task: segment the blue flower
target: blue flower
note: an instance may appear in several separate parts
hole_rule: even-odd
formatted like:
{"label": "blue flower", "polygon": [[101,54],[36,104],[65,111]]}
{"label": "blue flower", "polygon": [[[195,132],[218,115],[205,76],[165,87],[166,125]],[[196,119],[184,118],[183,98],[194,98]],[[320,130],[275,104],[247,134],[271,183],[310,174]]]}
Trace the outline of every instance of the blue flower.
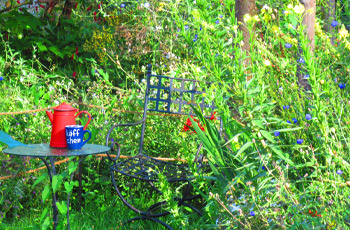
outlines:
{"label": "blue flower", "polygon": [[298,62],[303,63],[305,63],[305,60],[303,58],[299,58],[298,61]]}
{"label": "blue flower", "polygon": [[292,48],[292,44],[288,43],[287,44],[286,42],[285,47],[288,49]]}
{"label": "blue flower", "polygon": [[288,105],[284,106],[283,107],[284,111],[285,110],[290,108],[290,106]]}
{"label": "blue flower", "polygon": [[262,169],[265,170],[266,170],[265,166],[262,166]]}
{"label": "blue flower", "polygon": [[309,114],[306,114],[305,118],[308,120],[311,120],[312,118],[313,117]]}
{"label": "blue flower", "polygon": [[200,27],[200,32],[202,29],[202,27]]}
{"label": "blue flower", "polygon": [[303,143],[303,139],[297,139],[297,144],[302,144]]}
{"label": "blue flower", "polygon": [[215,57],[218,57],[219,55],[220,54],[216,53]]}
{"label": "blue flower", "polygon": [[219,18],[223,18],[223,15],[220,15]]}
{"label": "blue flower", "polygon": [[344,89],[345,88],[345,84],[344,83],[340,83],[339,86],[340,89]]}
{"label": "blue flower", "polygon": [[197,41],[196,37],[195,39],[194,37],[193,42]]}
{"label": "blue flower", "polygon": [[216,20],[215,23],[218,24],[221,22],[218,20]]}
{"label": "blue flower", "polygon": [[125,8],[125,4],[121,4],[120,8],[121,6],[121,8]]}
{"label": "blue flower", "polygon": [[338,80],[338,79],[336,77],[334,80],[336,84]]}
{"label": "blue flower", "polygon": [[342,175],[343,171],[339,169],[339,171],[338,169],[336,173],[339,175]]}
{"label": "blue flower", "polygon": [[190,28],[188,27],[190,26],[186,25],[183,27],[187,30]]}
{"label": "blue flower", "polygon": [[198,37],[198,34],[195,34],[195,39],[199,38]]}
{"label": "blue flower", "polygon": [[2,81],[4,79],[1,75],[0,77],[0,81]]}
{"label": "blue flower", "polygon": [[177,32],[180,32],[181,31],[179,27],[177,30]]}
{"label": "blue flower", "polygon": [[276,137],[280,135],[280,132],[279,131],[275,131],[274,134]]}
{"label": "blue flower", "polygon": [[336,21],[332,21],[331,25],[332,27],[336,27],[338,24],[338,22]]}
{"label": "blue flower", "polygon": [[288,120],[287,119],[287,123],[291,124],[292,123]]}
{"label": "blue flower", "polygon": [[292,119],[294,124],[297,123],[297,120],[298,119],[294,118]]}
{"label": "blue flower", "polygon": [[303,79],[309,79],[310,75],[308,74],[307,74],[303,76]]}
{"label": "blue flower", "polygon": [[250,214],[251,216],[255,216],[255,212],[253,211],[251,211]]}

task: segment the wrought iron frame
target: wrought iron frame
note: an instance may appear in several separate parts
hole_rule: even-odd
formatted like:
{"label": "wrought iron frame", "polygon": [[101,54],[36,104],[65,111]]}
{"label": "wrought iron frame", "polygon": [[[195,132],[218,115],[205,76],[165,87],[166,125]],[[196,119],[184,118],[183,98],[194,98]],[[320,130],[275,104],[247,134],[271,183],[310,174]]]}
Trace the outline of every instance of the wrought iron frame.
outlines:
{"label": "wrought iron frame", "polygon": [[[143,151],[147,111],[185,115],[191,115],[195,116],[192,109],[189,105],[197,106],[196,101],[196,95],[200,100],[199,106],[202,112],[207,108],[212,112],[216,108],[213,101],[209,104],[206,104],[204,94],[206,89],[200,90],[198,83],[201,81],[179,78],[151,74],[153,65],[149,64],[147,70],[147,87],[145,92],[143,118],[139,121],[127,124],[117,124],[112,126],[109,131],[106,138],[106,147],[111,142],[111,148],[112,152],[116,152],[117,156],[113,158],[107,153],[109,158],[113,163],[110,169],[112,184],[124,204],[132,210],[139,214],[139,216],[129,219],[127,223],[137,220],[150,220],[158,223],[169,229],[173,229],[169,225],[158,219],[162,216],[169,215],[170,211],[165,211],[158,213],[151,213],[156,209],[167,203],[164,201],[158,202],[154,204],[145,211],[141,211],[128,202],[122,194],[116,183],[116,176],[119,172],[122,175],[141,180],[147,182],[157,193],[161,193],[154,184],[158,179],[158,173],[162,172],[166,177],[168,182],[182,182],[187,183],[186,188],[182,195],[182,198],[178,197],[175,198],[179,206],[186,206],[202,216],[202,212],[186,202],[202,197],[199,195],[190,195],[191,184],[190,182],[193,178],[187,164],[180,164],[167,162],[155,159],[142,153]],[[112,131],[121,127],[131,126],[142,125],[138,155],[123,161],[118,161],[120,154],[120,145],[117,141],[112,141],[111,137]],[[202,148],[202,144],[200,144],[195,156],[195,160],[198,164],[198,169],[202,172],[206,172],[210,170],[208,165],[203,164],[203,154],[199,155]],[[149,108],[149,102],[155,102],[155,108]],[[180,89],[173,85],[176,81],[181,84]],[[222,133],[222,122],[219,116],[220,126],[219,132]],[[166,103],[166,109],[161,108],[160,103]],[[212,82],[204,82],[207,86],[211,86]],[[189,112],[184,111],[185,106],[190,108]],[[169,96],[166,98],[162,98],[164,92]],[[156,85],[153,84],[153,78],[157,80]],[[178,109],[172,110],[174,106],[178,106]],[[154,90],[153,95],[149,91]],[[190,85],[191,89],[185,87]],[[174,100],[175,95],[179,96]]]}
{"label": "wrought iron frame", "polygon": [[[52,179],[56,174],[56,172],[55,161],[53,157],[48,157],[50,162],[50,165],[48,162],[45,158],[46,157],[37,157],[43,161],[47,169],[50,180],[51,190],[52,188]],[[55,193],[52,189],[52,199],[53,219],[53,230],[56,230],[58,223],[58,213],[59,215],[58,208],[56,204],[58,200],[58,194],[57,190]],[[82,172],[82,163],[86,156],[79,156],[80,158],[78,163],[79,167],[79,176],[78,181],[79,179],[79,212],[81,211],[82,199],[82,176],[81,178]],[[67,198],[67,229],[70,230],[69,211],[69,205],[70,193],[68,193]],[[74,172],[70,175],[70,179],[72,180],[74,173]]]}

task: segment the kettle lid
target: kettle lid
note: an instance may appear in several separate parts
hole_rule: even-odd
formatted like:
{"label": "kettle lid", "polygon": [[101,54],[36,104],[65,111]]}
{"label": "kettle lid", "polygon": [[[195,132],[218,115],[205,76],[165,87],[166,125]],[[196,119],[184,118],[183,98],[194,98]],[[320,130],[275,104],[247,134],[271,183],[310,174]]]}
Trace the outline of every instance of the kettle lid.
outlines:
{"label": "kettle lid", "polygon": [[68,104],[67,105],[64,101],[62,104],[52,109],[55,111],[73,111],[78,109],[74,108]]}

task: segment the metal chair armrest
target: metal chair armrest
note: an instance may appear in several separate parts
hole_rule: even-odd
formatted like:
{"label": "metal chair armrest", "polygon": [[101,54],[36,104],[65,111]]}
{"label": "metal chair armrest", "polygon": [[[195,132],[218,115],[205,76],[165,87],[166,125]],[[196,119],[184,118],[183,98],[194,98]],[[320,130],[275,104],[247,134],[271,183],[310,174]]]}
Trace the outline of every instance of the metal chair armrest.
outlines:
{"label": "metal chair armrest", "polygon": [[[106,138],[106,146],[109,146],[109,142],[110,136],[113,130],[116,128],[120,127],[133,126],[140,124],[142,124],[145,120],[145,118],[143,118],[143,119],[134,123],[118,124],[112,126],[109,131]],[[110,155],[111,154],[107,153],[108,158],[115,163],[117,163],[116,162],[120,156],[120,144],[114,140],[113,139],[111,146],[111,150],[112,152],[117,151],[117,155],[118,156],[113,159]],[[115,143],[117,146],[117,150],[115,148]]]}
{"label": "metal chair armrest", "polygon": [[[115,162],[119,159],[120,155],[120,144],[117,142],[113,141],[111,145],[111,152],[113,152],[117,151],[117,155],[115,158],[111,158],[113,157],[107,152],[107,155],[110,161],[114,162],[115,165],[117,163]],[[114,146],[117,145],[117,150],[116,150]]]}

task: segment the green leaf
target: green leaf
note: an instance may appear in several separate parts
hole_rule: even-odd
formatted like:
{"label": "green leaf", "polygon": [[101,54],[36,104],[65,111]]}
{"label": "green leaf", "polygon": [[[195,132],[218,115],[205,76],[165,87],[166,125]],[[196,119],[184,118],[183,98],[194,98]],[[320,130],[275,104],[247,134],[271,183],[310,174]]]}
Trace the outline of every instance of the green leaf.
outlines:
{"label": "green leaf", "polygon": [[62,203],[58,202],[56,202],[57,207],[60,213],[64,215],[67,213],[68,209],[67,210],[67,205],[66,201],[62,201]]}
{"label": "green leaf", "polygon": [[60,175],[54,175],[52,178],[52,186],[53,192],[56,192],[61,184],[62,182],[63,177]]}
{"label": "green leaf", "polygon": [[45,230],[49,228],[48,227],[50,226],[50,218],[47,216],[45,219],[44,223],[41,225],[41,230]]}
{"label": "green leaf", "polygon": [[44,188],[43,192],[42,193],[42,199],[44,202],[47,198],[50,192],[49,186],[47,184]]}
{"label": "green leaf", "polygon": [[54,53],[54,54],[58,56],[62,59],[64,58],[64,54],[60,51],[58,47],[54,46],[50,46],[49,49],[50,51]]}
{"label": "green leaf", "polygon": [[47,47],[46,46],[41,43],[43,42],[38,42],[37,44],[38,48],[38,51],[41,52],[47,51]]}
{"label": "green leaf", "polygon": [[242,133],[239,133],[237,134],[223,145],[224,146],[225,146],[234,140],[234,139],[239,137]]}
{"label": "green leaf", "polygon": [[250,147],[253,143],[254,142],[248,142],[246,143],[239,149],[235,155],[236,155],[235,158],[236,158],[243,152]]}
{"label": "green leaf", "polygon": [[275,143],[275,141],[272,135],[268,132],[264,130],[261,130],[260,132],[269,142],[274,143]]}
{"label": "green leaf", "polygon": [[303,127],[297,127],[295,128],[289,128],[276,130],[274,131],[282,132],[286,132],[299,130],[305,128]]}
{"label": "green leaf", "polygon": [[47,177],[48,175],[49,174],[45,173],[43,174],[39,177],[38,177],[36,181],[34,182],[33,187],[39,183]]}
{"label": "green leaf", "polygon": [[286,157],[282,151],[279,146],[270,146],[269,144],[269,146],[278,156],[289,164],[289,165],[294,166],[294,162],[293,162],[288,158]]}
{"label": "green leaf", "polygon": [[64,182],[64,186],[66,190],[67,193],[70,193],[72,190],[74,186],[74,182],[73,181],[69,182],[65,181],[67,182]]}
{"label": "green leaf", "polygon": [[261,120],[252,120],[252,124],[256,126],[258,126],[258,127],[263,129],[264,128],[263,123]]}
{"label": "green leaf", "polygon": [[77,163],[79,162],[76,162],[70,161],[68,167],[69,171],[69,175],[73,173],[75,171],[76,171],[77,168],[79,164]]}
{"label": "green leaf", "polygon": [[46,216],[47,216],[48,212],[48,207],[46,207],[43,211],[41,215],[40,221],[41,223]]}

